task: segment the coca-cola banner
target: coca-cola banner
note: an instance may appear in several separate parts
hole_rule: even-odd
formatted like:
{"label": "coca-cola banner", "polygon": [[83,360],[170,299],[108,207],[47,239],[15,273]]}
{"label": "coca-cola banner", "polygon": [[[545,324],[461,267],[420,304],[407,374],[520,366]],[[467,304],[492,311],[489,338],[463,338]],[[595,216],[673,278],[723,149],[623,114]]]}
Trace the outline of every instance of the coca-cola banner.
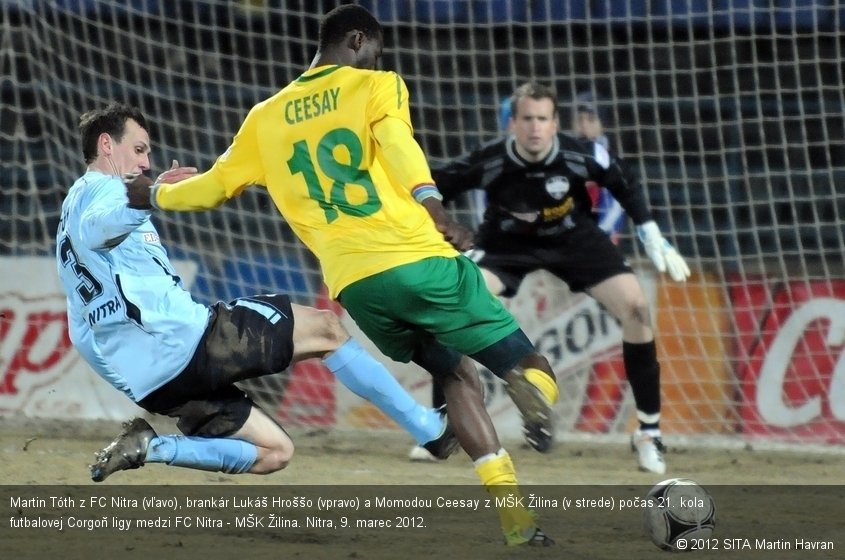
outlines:
{"label": "coca-cola banner", "polygon": [[[36,417],[103,419],[124,419],[140,410],[121,393],[100,379],[87,365],[73,348],[68,337],[65,299],[58,280],[55,260],[49,257],[0,257],[0,309],[0,415],[22,415]],[[196,274],[196,266],[189,262],[182,261],[174,264],[185,282],[192,282]]]}
{"label": "coca-cola banner", "polygon": [[783,282],[771,282],[764,278],[733,280],[732,299],[737,333],[734,363],[740,364],[738,373],[743,401],[741,407],[742,429],[745,435],[806,443],[845,443],[845,300],[845,279]]}

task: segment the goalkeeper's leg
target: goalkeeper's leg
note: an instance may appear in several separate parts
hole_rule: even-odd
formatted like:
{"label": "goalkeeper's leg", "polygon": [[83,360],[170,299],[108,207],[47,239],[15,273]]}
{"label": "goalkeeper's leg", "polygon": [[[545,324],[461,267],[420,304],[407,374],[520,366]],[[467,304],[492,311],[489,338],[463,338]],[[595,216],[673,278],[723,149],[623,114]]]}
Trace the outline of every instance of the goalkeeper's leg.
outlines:
{"label": "goalkeeper's leg", "polygon": [[662,474],[666,468],[664,457],[665,448],[662,442],[660,427],[661,399],[660,394],[660,370],[649,309],[644,293],[635,275],[630,272],[613,276],[590,289],[590,294],[621,322],[623,334],[623,359],[627,377],[632,389],[637,410],[639,426],[632,439],[632,444],[637,452],[641,469]]}

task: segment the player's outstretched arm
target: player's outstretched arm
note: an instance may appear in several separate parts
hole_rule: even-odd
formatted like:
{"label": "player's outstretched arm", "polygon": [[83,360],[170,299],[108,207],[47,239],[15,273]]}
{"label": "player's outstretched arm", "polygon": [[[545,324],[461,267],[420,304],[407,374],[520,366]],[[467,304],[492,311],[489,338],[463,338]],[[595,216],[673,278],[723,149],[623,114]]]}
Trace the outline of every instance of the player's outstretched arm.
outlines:
{"label": "player's outstretched arm", "polygon": [[690,270],[684,259],[670,243],[663,236],[659,228],[653,219],[635,227],[637,234],[647,254],[660,272],[668,272],[674,281],[683,282],[690,276]]}

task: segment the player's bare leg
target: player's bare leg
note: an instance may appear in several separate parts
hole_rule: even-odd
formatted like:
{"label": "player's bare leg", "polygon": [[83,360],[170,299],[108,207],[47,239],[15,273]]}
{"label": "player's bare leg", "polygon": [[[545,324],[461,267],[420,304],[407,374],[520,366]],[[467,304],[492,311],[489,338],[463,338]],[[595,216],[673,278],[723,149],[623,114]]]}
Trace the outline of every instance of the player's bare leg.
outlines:
{"label": "player's bare leg", "polygon": [[591,288],[589,293],[615,317],[621,322],[623,334],[623,359],[627,377],[631,386],[637,409],[637,414],[640,425],[632,438],[632,448],[637,452],[640,469],[661,474],[666,470],[664,455],[666,449],[662,442],[659,424],[661,404],[660,397],[660,370],[648,303],[636,276],[630,272],[611,277]]}
{"label": "player's bare leg", "polygon": [[553,440],[553,428],[552,405],[557,401],[559,394],[555,376],[547,360],[539,353],[532,353],[523,358],[518,366],[507,372],[502,379],[506,382],[506,390],[522,416],[524,436],[531,447],[540,452],[546,452],[551,448]]}
{"label": "player's bare leg", "polygon": [[[520,492],[514,467],[509,455],[501,446],[492,421],[485,407],[479,378],[474,362],[464,356],[452,376],[445,376],[439,380],[444,392],[453,427],[461,445],[473,461],[478,475],[488,492],[495,497],[519,496]],[[548,537],[536,525],[534,513],[523,507],[502,507],[497,508],[506,544],[511,546],[516,545],[550,546],[555,542]]]}
{"label": "player's bare leg", "polygon": [[[539,452],[546,452],[551,448],[553,440],[553,428],[552,407],[557,401],[559,395],[555,375],[548,361],[540,353],[533,352],[521,360],[518,366],[500,376],[505,381],[508,394],[518,409],[523,421],[523,431],[528,444]],[[496,274],[485,268],[481,268],[481,273],[488,290],[499,297],[505,290],[505,285]]]}
{"label": "player's bare leg", "polygon": [[254,474],[267,474],[281,470],[287,467],[294,454],[294,443],[282,427],[258,407],[253,407],[247,420],[241,428],[230,437],[247,441],[255,445],[257,450],[256,459],[247,472]]}

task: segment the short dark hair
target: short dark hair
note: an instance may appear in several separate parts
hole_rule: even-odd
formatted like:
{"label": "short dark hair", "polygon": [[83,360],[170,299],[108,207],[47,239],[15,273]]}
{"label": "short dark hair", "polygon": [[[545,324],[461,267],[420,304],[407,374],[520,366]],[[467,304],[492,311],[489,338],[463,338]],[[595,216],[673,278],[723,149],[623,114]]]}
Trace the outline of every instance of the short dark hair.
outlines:
{"label": "short dark hair", "polygon": [[553,88],[540,84],[532,82],[528,82],[521,85],[515,90],[510,99],[511,117],[515,118],[517,114],[518,103],[521,98],[528,97],[536,100],[549,99],[552,101],[554,109],[554,115],[558,115],[558,105],[556,92]]}
{"label": "short dark hair", "polygon": [[323,50],[327,47],[340,43],[350,31],[361,31],[369,38],[374,38],[380,35],[382,31],[380,23],[368,10],[358,5],[346,4],[338,7],[327,13],[320,22],[319,37],[319,49]]}
{"label": "short dark hair", "polygon": [[83,156],[85,163],[92,163],[97,157],[97,140],[101,134],[106,133],[119,142],[125,133],[126,121],[131,119],[137,122],[143,129],[148,130],[146,120],[140,109],[126,104],[115,102],[103,108],[89,111],[81,115],[79,119],[79,130],[81,135]]}

